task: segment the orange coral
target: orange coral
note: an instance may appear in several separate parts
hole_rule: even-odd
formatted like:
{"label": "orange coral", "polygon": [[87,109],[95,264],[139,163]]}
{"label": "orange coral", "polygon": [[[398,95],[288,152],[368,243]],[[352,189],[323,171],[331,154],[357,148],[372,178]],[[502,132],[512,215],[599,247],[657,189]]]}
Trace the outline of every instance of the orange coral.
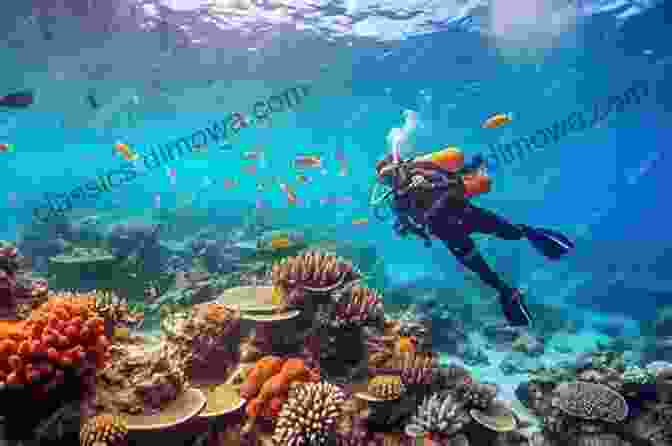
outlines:
{"label": "orange coral", "polygon": [[6,382],[10,384],[27,384],[41,381],[45,378],[57,378],[63,374],[57,367],[78,367],[89,352],[93,354],[99,367],[102,367],[109,356],[108,352],[109,342],[104,335],[104,321],[93,316],[90,299],[79,299],[55,295],[31,312],[29,319],[19,322],[3,322],[0,326],[0,382]]}
{"label": "orange coral", "polygon": [[255,397],[259,392],[263,385],[268,380],[274,375],[278,374],[281,370],[284,360],[281,358],[273,356],[265,356],[258,361],[248,375],[245,381],[240,388],[240,393],[242,397],[247,399]]}
{"label": "orange coral", "polygon": [[396,340],[395,351],[399,356],[406,353],[415,354],[416,352],[416,348],[417,342],[415,338],[411,336],[401,336]]}
{"label": "orange coral", "polygon": [[246,412],[250,417],[265,416],[276,416],[279,412],[282,405],[286,400],[291,384],[298,382],[319,381],[319,374],[305,366],[304,360],[293,358],[285,361],[278,373],[274,375],[264,382],[255,398],[247,406]]}

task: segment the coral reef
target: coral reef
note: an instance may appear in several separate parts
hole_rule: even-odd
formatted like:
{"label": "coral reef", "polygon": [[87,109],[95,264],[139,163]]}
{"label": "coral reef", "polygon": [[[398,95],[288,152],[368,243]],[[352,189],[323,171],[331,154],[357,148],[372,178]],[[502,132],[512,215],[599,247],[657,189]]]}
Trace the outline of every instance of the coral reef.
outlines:
{"label": "coral reef", "polygon": [[345,396],[340,388],[332,384],[324,382],[297,384],[291,388],[287,401],[283,405],[276,424],[273,437],[274,443],[278,446],[321,446],[326,444],[335,428],[337,419],[341,414]]}
{"label": "coral reef", "polygon": [[333,317],[329,322],[332,328],[350,328],[354,326],[361,327],[365,325],[381,326],[384,320],[383,301],[379,294],[373,290],[364,287],[354,286],[338,297]]}
{"label": "coral reef", "polygon": [[112,359],[107,367],[98,370],[96,383],[95,404],[97,410],[107,413],[120,413],[135,414],[149,412],[156,412],[170,402],[175,400],[188,384],[181,362],[178,358],[171,357],[168,349],[163,348],[150,352],[146,351],[143,346],[131,345],[112,345],[111,349]]}
{"label": "coral reef", "polygon": [[179,367],[185,372],[190,381],[206,378],[211,375],[220,376],[231,370],[237,365],[239,358],[240,330],[240,313],[222,304],[211,303],[192,306],[189,311],[182,313],[174,313],[162,321],[162,327],[164,334],[164,347],[167,351],[167,355],[179,363]]}
{"label": "coral reef", "polygon": [[250,399],[246,411],[248,415],[253,419],[259,416],[272,417],[278,416],[280,409],[286,400],[289,390],[293,384],[319,380],[319,374],[314,370],[309,369],[301,359],[293,358],[285,360],[273,356],[262,358],[256,365],[241,387],[241,396]]}
{"label": "coral reef", "polygon": [[465,425],[471,421],[471,418],[464,406],[453,393],[448,393],[441,395],[436,393],[424,398],[423,402],[418,408],[417,414],[411,418],[411,423],[407,424],[405,428],[407,435],[414,437],[421,437],[428,433],[440,433],[447,436],[451,436],[462,430]]}
{"label": "coral reef", "polygon": [[48,293],[48,285],[46,280],[33,278],[24,271],[25,260],[14,246],[3,241],[0,245],[0,319],[25,319],[33,309],[44,302]]}
{"label": "coral reef", "polygon": [[109,414],[101,414],[90,419],[83,425],[80,434],[80,446],[122,446],[127,439],[128,431],[125,420],[122,417]]}
{"label": "coral reef", "polygon": [[375,398],[382,400],[395,400],[401,397],[406,392],[405,387],[400,377],[396,375],[381,375],[373,377],[369,382],[367,392]]}
{"label": "coral reef", "polygon": [[352,264],[334,255],[310,251],[295,257],[289,257],[274,265],[272,269],[272,279],[274,286],[281,290],[286,305],[293,307],[302,307],[308,294],[321,294],[334,292],[348,284],[361,279],[361,275]]}

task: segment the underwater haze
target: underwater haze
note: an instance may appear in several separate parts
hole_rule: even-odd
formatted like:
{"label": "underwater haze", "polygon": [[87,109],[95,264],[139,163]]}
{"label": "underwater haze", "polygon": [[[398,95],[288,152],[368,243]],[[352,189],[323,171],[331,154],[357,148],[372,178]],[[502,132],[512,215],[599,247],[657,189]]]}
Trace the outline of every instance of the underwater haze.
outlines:
{"label": "underwater haze", "polygon": [[[672,92],[672,9],[664,0],[386,0],[301,1],[297,0],[28,0],[7,2],[0,17],[0,174],[2,178],[0,235],[28,260],[31,277],[45,279],[51,290],[108,290],[146,308],[144,333],[159,333],[160,305],[194,305],[216,300],[227,287],[269,285],[272,265],[308,250],[333,252],[360,268],[364,284],[381,293],[388,317],[431,321],[432,348],[445,361],[453,361],[500,385],[505,398],[517,398],[514,391],[530,370],[567,360],[567,356],[615,348],[640,367],[652,361],[672,361],[672,241],[668,220]],[[416,172],[402,178],[401,169],[426,154],[437,164],[438,152],[449,147],[491,181],[490,191],[474,193],[459,212],[433,207],[437,195],[402,198],[403,182],[419,175],[420,188],[434,180]],[[522,357],[503,336],[520,329],[545,345],[544,352]],[[402,237],[405,216],[415,207],[427,206],[410,218],[422,230]],[[379,166],[393,165],[393,180],[384,179]],[[122,261],[110,271],[106,258]],[[135,269],[115,275],[131,263]]]}

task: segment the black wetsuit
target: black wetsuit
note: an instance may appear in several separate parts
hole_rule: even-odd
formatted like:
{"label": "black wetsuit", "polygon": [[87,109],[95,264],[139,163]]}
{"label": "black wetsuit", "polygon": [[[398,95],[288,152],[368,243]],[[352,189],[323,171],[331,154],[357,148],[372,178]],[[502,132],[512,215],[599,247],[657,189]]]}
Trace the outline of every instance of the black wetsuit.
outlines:
{"label": "black wetsuit", "polygon": [[434,168],[430,175],[422,175],[428,181],[423,192],[432,191],[432,205],[428,208],[419,201],[415,191],[395,196],[394,207],[397,218],[395,229],[402,234],[411,232],[424,239],[426,244],[430,244],[430,234],[441,240],[462,265],[477,274],[482,281],[497,290],[502,298],[511,298],[515,289],[505,283],[489,266],[478,250],[471,236],[475,233],[489,234],[505,240],[519,240],[525,237],[524,225],[517,225],[490,211],[473,205],[469,200],[464,198],[464,186],[460,176],[478,166],[466,166],[465,170],[457,174]]}

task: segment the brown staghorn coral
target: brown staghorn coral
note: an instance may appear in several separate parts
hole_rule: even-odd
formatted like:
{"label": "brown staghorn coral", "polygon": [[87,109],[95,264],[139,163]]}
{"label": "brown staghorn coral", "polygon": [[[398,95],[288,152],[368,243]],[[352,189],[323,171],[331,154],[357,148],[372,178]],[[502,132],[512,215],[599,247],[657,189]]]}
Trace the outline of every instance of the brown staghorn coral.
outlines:
{"label": "brown staghorn coral", "polygon": [[438,371],[438,360],[435,354],[431,353],[406,353],[401,355],[397,362],[397,366],[401,371],[402,382],[407,385],[431,384]]}
{"label": "brown staghorn coral", "polygon": [[628,407],[624,398],[617,392],[604,385],[577,381],[569,383],[562,383],[556,387],[555,392],[557,396],[557,406],[568,415],[587,420],[599,420],[614,423],[622,421],[627,417],[628,411]]}
{"label": "brown staghorn coral", "polygon": [[292,385],[288,399],[283,405],[276,424],[273,437],[274,444],[278,446],[318,446],[326,444],[342,411],[342,406],[345,400],[345,395],[339,387],[325,382],[305,383]]}
{"label": "brown staghorn coral", "polygon": [[82,427],[80,431],[80,446],[115,446],[123,444],[127,440],[128,431],[126,422],[122,417],[109,414],[102,414],[88,420]]}
{"label": "brown staghorn coral", "polygon": [[334,255],[314,251],[310,251],[295,257],[286,258],[273,266],[271,276],[273,284],[281,293],[285,304],[291,307],[301,306],[304,302],[307,293],[332,293],[345,285],[360,279],[361,275],[350,263]]}
{"label": "brown staghorn coral", "polygon": [[405,391],[405,387],[398,375],[381,375],[372,378],[369,382],[367,390],[369,394],[376,398],[384,400],[397,400]]}
{"label": "brown staghorn coral", "polygon": [[331,326],[336,328],[356,326],[360,327],[365,325],[382,326],[384,319],[384,310],[382,297],[376,291],[366,287],[354,286],[346,291],[339,299],[335,307],[335,313],[333,318],[329,321]]}

